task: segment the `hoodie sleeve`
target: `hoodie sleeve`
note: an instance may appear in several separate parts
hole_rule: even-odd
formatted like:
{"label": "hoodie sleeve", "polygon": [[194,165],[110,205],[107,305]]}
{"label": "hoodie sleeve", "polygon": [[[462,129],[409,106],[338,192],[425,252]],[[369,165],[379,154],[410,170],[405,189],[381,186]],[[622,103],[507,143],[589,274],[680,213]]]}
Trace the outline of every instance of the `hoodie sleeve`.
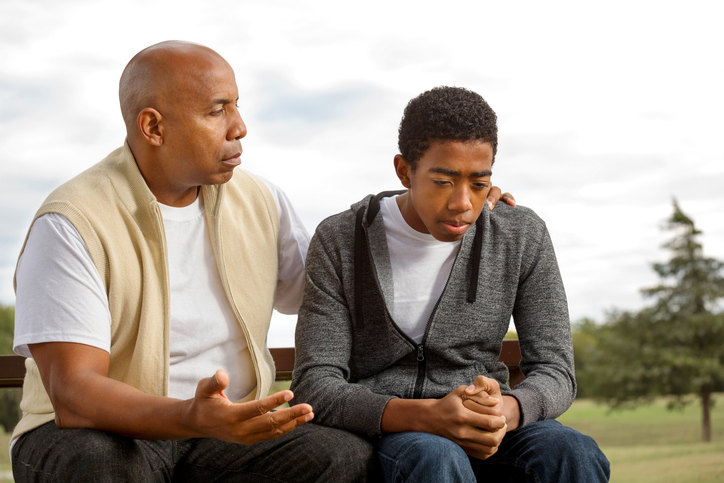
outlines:
{"label": "hoodie sleeve", "polygon": [[[354,260],[352,256],[344,256],[342,245],[354,243],[354,219],[347,219],[348,223],[332,223],[329,219],[320,225],[311,242],[307,258],[304,298],[299,314],[295,337],[296,354],[295,367],[291,388],[295,395],[294,404],[309,403],[313,408],[317,423],[371,436],[380,435],[382,415],[387,402],[393,397],[374,393],[362,385],[349,382],[350,374],[349,363],[352,345],[351,309],[346,295],[354,293],[344,279],[344,273],[352,273]],[[344,215],[331,220],[344,221]]]}
{"label": "hoodie sleeve", "polygon": [[547,231],[544,227],[535,248],[525,260],[520,277],[513,314],[522,354],[521,369],[527,378],[508,393],[518,400],[521,412],[520,427],[544,419],[558,417],[569,408],[576,394],[576,386],[571,332],[566,297],[552,243]]}

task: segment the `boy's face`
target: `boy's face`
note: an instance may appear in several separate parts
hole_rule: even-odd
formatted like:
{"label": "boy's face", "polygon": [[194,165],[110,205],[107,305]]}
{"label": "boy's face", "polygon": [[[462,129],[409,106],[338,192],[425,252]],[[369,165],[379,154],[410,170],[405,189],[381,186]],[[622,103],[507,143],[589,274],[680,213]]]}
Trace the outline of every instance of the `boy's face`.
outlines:
{"label": "boy's face", "polygon": [[398,176],[408,192],[398,197],[398,204],[405,220],[415,230],[433,235],[435,239],[442,241],[455,241],[461,239],[464,234],[476,221],[482,210],[491,185],[490,180],[492,173],[493,153],[491,143],[476,141],[463,142],[459,141],[434,141],[416,164],[415,172],[401,155],[395,156],[394,164]]}

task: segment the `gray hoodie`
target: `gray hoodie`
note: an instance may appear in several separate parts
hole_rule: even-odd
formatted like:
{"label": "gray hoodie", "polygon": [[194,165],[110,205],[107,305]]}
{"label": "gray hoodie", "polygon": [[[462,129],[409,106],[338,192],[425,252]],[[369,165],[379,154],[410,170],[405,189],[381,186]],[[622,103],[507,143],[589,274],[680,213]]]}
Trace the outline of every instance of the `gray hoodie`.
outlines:
{"label": "gray hoodie", "polygon": [[[554,251],[544,222],[529,209],[498,204],[492,213],[486,206],[475,225],[464,236],[446,285],[431,315],[421,344],[417,344],[399,329],[392,318],[393,280],[382,217],[379,213],[379,198],[395,194],[387,192],[367,197],[345,211],[324,220],[316,230],[307,255],[305,293],[296,328],[296,359],[293,379],[294,403],[308,402],[314,408],[315,422],[372,436],[381,434],[380,425],[385,406],[391,398],[442,398],[458,386],[470,384],[479,374],[498,380],[503,393],[517,398],[521,411],[520,426],[561,415],[571,404],[576,392],[571,336],[566,299]],[[521,368],[527,379],[511,390],[507,384],[508,372],[505,364],[497,362],[503,338],[513,315],[522,351]]]}

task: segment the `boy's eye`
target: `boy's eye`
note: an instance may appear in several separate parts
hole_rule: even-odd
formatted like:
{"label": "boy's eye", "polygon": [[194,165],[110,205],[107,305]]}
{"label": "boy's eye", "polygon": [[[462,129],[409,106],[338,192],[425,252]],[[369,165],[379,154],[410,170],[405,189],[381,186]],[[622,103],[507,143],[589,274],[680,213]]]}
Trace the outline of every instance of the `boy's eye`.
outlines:
{"label": "boy's eye", "polygon": [[439,186],[446,185],[450,184],[450,182],[446,180],[433,180],[433,182],[437,185],[441,185]]}
{"label": "boy's eye", "polygon": [[482,190],[487,188],[489,184],[485,183],[473,183],[473,186],[477,189],[478,189]]}

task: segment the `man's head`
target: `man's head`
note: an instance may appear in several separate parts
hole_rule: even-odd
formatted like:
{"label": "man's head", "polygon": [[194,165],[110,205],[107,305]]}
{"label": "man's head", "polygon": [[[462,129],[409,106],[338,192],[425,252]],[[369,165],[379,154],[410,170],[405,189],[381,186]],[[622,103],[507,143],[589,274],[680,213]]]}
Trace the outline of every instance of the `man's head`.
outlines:
{"label": "man's head", "polygon": [[409,191],[398,198],[398,204],[407,223],[417,231],[431,234],[440,241],[458,241],[475,222],[482,211],[491,185],[492,167],[497,147],[497,119],[493,109],[477,94],[462,88],[440,87],[426,92],[411,101],[406,108],[399,130],[399,147],[402,154],[395,156],[394,162],[397,176]]}
{"label": "man's head", "polygon": [[246,135],[246,128],[237,110],[238,92],[233,70],[221,56],[209,48],[196,44],[178,41],[167,41],[144,49],[131,60],[121,76],[119,96],[129,144],[149,188],[162,203],[181,206],[194,200],[199,185],[224,183],[232,177],[234,168],[240,163],[241,147],[240,139]]}

